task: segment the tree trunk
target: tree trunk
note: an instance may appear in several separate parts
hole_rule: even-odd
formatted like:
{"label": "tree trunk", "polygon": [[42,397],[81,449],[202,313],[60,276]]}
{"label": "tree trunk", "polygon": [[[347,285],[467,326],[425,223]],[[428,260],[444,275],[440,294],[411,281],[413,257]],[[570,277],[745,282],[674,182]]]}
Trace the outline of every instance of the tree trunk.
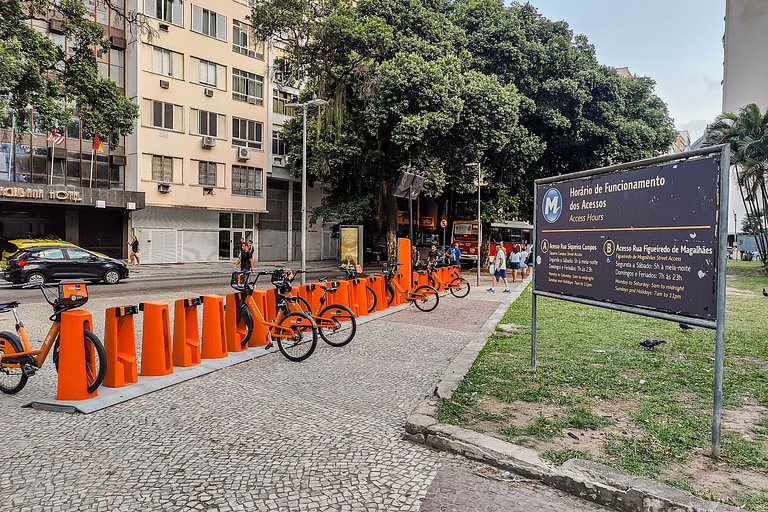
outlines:
{"label": "tree trunk", "polygon": [[379,219],[381,224],[382,232],[386,234],[388,257],[388,264],[391,265],[397,262],[397,203],[396,198],[392,195],[391,184],[384,180],[380,188],[379,203]]}

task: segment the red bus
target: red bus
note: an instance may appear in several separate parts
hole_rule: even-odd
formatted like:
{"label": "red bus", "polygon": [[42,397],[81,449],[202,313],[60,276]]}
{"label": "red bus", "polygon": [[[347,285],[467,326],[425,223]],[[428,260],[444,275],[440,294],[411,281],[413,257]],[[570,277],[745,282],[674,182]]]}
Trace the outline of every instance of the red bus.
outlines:
{"label": "red bus", "polygon": [[[510,254],[514,245],[528,245],[532,243],[533,226],[524,222],[514,221],[506,221],[504,222],[495,222],[491,224],[490,240],[493,242],[500,241],[504,242],[505,251]],[[461,261],[477,262],[477,240],[478,228],[476,220],[455,220],[453,224],[451,243],[457,242],[461,251]]]}

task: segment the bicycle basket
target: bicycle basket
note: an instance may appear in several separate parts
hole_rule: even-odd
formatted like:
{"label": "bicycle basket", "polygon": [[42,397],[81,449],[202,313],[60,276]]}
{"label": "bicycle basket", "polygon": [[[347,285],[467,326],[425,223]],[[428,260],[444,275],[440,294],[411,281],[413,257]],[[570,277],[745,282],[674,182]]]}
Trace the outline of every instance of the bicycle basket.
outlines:
{"label": "bicycle basket", "polygon": [[88,300],[87,284],[83,281],[68,281],[64,282],[60,282],[58,289],[58,304],[61,306],[77,306],[85,304]]}
{"label": "bicycle basket", "polygon": [[291,286],[283,269],[278,269],[273,272],[271,279],[271,283],[277,288],[284,292],[287,290],[290,290]]}
{"label": "bicycle basket", "polygon": [[248,273],[236,271],[232,273],[230,285],[232,288],[238,291],[245,291],[248,277]]}

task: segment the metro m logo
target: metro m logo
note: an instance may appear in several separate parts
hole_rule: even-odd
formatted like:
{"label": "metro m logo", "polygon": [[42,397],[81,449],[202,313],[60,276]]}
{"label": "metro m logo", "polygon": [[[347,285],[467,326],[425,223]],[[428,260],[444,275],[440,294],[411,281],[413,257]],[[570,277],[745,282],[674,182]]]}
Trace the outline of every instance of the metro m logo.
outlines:
{"label": "metro m logo", "polygon": [[553,223],[558,220],[562,212],[562,197],[559,191],[555,188],[551,188],[545,193],[543,201],[542,208],[544,219],[549,223]]}

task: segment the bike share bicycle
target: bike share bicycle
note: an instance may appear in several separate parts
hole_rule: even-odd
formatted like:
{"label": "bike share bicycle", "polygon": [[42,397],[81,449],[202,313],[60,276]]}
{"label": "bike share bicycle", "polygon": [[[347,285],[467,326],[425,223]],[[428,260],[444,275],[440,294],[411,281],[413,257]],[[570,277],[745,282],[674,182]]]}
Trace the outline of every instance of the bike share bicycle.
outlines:
{"label": "bike share bicycle", "polygon": [[[0,313],[12,312],[15,320],[15,327],[17,334],[5,331],[0,333],[0,391],[9,394],[15,394],[24,388],[30,376],[33,376],[45,361],[52,348],[54,364],[58,372],[59,339],[61,318],[61,313],[83,306],[88,299],[86,282],[61,282],[58,286],[58,296],[52,300],[47,294],[42,283],[24,285],[22,288],[40,288],[45,299],[53,308],[53,313],[49,319],[52,324],[40,348],[36,350],[31,349],[29,339],[17,312],[20,302],[16,301],[0,304]],[[94,333],[85,329],[84,336],[86,363],[86,375],[89,393],[93,393],[102,383],[106,374],[106,354],[102,343]]]}
{"label": "bike share bicycle", "polygon": [[463,298],[469,294],[470,290],[470,285],[468,281],[460,276],[460,265],[450,265],[451,269],[451,274],[450,279],[446,282],[442,281],[437,271],[438,267],[436,263],[427,266],[428,278],[429,284],[438,290],[442,284],[443,289],[449,291],[454,297]]}
{"label": "bike share bicycle", "polygon": [[[282,270],[273,271],[243,272],[233,272],[230,286],[239,292],[237,299],[237,325],[244,328],[246,333],[241,342],[245,347],[254,331],[255,322],[262,324],[267,330],[268,342],[266,349],[272,348],[272,341],[276,340],[280,352],[289,360],[297,362],[307,359],[314,351],[317,345],[318,329],[312,318],[304,313],[290,311],[289,304],[295,302],[297,298],[284,295],[280,290],[285,288]],[[252,315],[250,310],[259,311],[252,296],[255,285],[259,277],[270,275],[272,284],[275,286],[276,312],[275,321],[269,321]]]}
{"label": "bike share bicycle", "polygon": [[[421,285],[416,287],[413,291],[404,289],[398,282],[396,270],[402,263],[393,263],[389,268],[385,274],[385,286],[387,297],[387,304],[391,307],[396,293],[406,301],[413,303],[419,310],[427,312],[434,310],[437,306],[439,302],[439,295],[437,291],[434,287],[427,285]],[[425,271],[419,271],[420,274]]]}
{"label": "bike share bicycle", "polygon": [[[321,338],[330,345],[336,347],[341,347],[351,342],[356,333],[356,318],[353,312],[346,306],[339,304],[333,304],[323,307],[328,293],[334,294],[338,287],[326,286],[318,283],[323,292],[319,300],[319,311],[317,315],[312,314],[311,307],[308,301],[301,297],[291,297],[297,299],[290,304],[297,306],[298,310],[312,317],[316,324]],[[292,284],[299,271],[294,272],[289,269],[284,270],[284,275],[285,288],[281,289],[280,293],[287,294],[291,292]],[[321,281],[328,281],[324,277]]]}

